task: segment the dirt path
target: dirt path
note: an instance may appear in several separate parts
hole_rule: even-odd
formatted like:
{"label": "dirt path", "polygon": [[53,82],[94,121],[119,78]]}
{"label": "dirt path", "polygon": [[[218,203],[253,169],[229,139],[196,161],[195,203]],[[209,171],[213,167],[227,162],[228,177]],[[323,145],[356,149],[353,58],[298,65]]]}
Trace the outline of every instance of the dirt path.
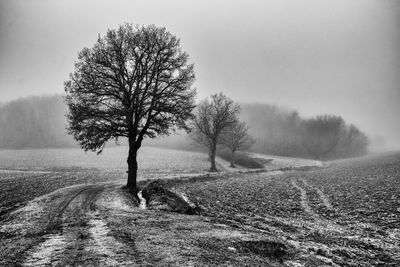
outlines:
{"label": "dirt path", "polygon": [[[86,187],[73,190],[64,196],[62,200],[46,207],[46,208],[51,210],[48,215],[49,219],[45,232],[51,232],[51,233],[43,236],[43,241],[38,244],[26,252],[26,257],[23,266],[39,266],[53,263],[56,264],[62,261],[63,255],[69,243],[75,243],[76,235],[73,222],[79,221],[83,219],[80,215],[77,219],[76,215],[79,214],[84,216],[88,206],[87,202],[92,202],[101,188],[98,188],[91,186]],[[74,211],[77,214],[73,214]]]}
{"label": "dirt path", "polygon": [[14,244],[20,250],[18,254],[6,253],[9,258],[7,263],[13,262],[15,264],[25,266],[73,266],[77,265],[94,266],[128,266],[135,263],[129,246],[116,239],[111,235],[106,222],[99,209],[98,200],[104,198],[103,193],[120,188],[115,185],[99,184],[95,185],[81,185],[62,189],[37,199],[33,201],[24,208],[15,213],[7,223],[1,226],[1,232],[16,238],[9,239],[10,246],[3,244],[11,251]]}
{"label": "dirt path", "polygon": [[[181,214],[156,210],[148,210],[135,207],[132,200],[120,185],[104,184],[81,185],[64,188],[36,199],[23,208],[16,210],[7,221],[0,224],[0,266],[149,266],[160,265],[164,266],[225,265],[239,266],[243,262],[260,266],[281,266],[278,262],[262,255],[237,254],[249,240],[255,240],[255,246],[260,238],[260,231],[231,227],[202,216]],[[269,241],[262,240],[268,245],[274,246],[274,237]]]}

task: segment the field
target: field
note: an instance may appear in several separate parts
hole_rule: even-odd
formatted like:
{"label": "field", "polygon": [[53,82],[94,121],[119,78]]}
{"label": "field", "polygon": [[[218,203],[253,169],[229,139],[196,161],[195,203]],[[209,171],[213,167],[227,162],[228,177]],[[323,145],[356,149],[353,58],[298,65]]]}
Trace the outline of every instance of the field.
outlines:
{"label": "field", "polygon": [[[126,146],[106,148],[102,154],[98,155],[91,152],[86,153],[79,149],[54,149],[0,150],[0,216],[26,203],[34,198],[64,187],[76,184],[106,182],[124,183],[126,178],[126,159],[128,151]],[[209,167],[206,156],[201,153],[172,150],[149,147],[143,147],[139,152],[138,157],[139,171],[137,180],[164,178],[179,175],[198,173],[204,173]]]}
{"label": "field", "polygon": [[[128,146],[118,146],[103,149],[105,150],[99,156],[92,152],[85,152],[80,149],[38,149],[16,150],[0,150],[0,170],[18,170],[41,171],[52,171],[89,170],[94,169],[102,171],[108,171],[124,173],[127,169],[126,159],[128,154]],[[166,175],[175,173],[196,172],[207,170],[209,166],[204,160],[204,154],[200,153],[150,147],[143,147],[138,151],[139,177],[142,179],[147,179],[149,175]]]}
{"label": "field", "polygon": [[308,262],[311,266],[318,266],[322,264],[336,264],[340,266],[398,266],[400,262],[400,250],[398,246],[400,239],[400,154],[397,154],[331,162],[329,167],[311,171],[295,171],[271,177],[264,173],[232,176],[215,181],[188,183],[176,186],[202,207],[204,215],[210,216],[237,227],[249,226],[263,230],[272,235],[279,236],[299,252],[295,258],[300,263]]}
{"label": "field", "polygon": [[163,204],[157,204],[161,209],[151,207],[146,210],[136,209],[120,189],[120,185],[125,183],[125,158],[127,152],[125,146],[106,149],[100,156],[83,152],[77,149],[69,149],[0,151],[0,186],[1,206],[0,235],[4,246],[0,251],[0,264],[23,264],[27,266],[38,266],[35,262],[64,264],[113,265],[214,265],[321,266],[400,266],[400,152],[324,163],[313,161],[252,154],[255,158],[274,159],[264,170],[252,171],[241,168],[232,169],[225,167],[230,163],[219,160],[218,166],[223,172],[210,176],[206,171],[209,167],[206,154],[144,147],[139,156],[139,180],[160,178],[166,188],[183,196],[200,207],[200,215],[186,215],[163,210]]}

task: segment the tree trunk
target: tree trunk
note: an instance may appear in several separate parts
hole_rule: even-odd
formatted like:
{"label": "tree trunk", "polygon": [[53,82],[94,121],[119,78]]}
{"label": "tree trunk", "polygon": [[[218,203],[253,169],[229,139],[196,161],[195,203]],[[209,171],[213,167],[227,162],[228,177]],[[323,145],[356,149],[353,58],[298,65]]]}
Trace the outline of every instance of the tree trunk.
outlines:
{"label": "tree trunk", "polygon": [[230,167],[235,168],[234,161],[234,155],[235,151],[232,151],[231,158],[231,162]]}
{"label": "tree trunk", "polygon": [[131,193],[133,193],[136,197],[137,189],[136,185],[137,175],[137,170],[138,166],[137,161],[137,150],[135,145],[130,143],[129,146],[129,153],[127,161],[128,165],[128,176],[127,187]]}
{"label": "tree trunk", "polygon": [[216,144],[212,144],[210,153],[210,157],[211,165],[210,172],[217,172],[216,163],[215,164],[216,150]]}

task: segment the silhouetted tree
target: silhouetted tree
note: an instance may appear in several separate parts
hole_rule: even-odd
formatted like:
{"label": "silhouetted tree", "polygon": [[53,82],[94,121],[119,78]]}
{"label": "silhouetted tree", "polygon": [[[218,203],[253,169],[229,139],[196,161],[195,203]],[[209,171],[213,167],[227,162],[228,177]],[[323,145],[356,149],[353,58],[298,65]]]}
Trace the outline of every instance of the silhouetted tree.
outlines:
{"label": "silhouetted tree", "polygon": [[69,122],[69,131],[85,151],[90,150],[101,153],[107,141],[123,137],[128,139],[129,149],[128,162],[128,177],[127,186],[131,192],[136,193],[137,163],[137,153],[145,137],[153,138],[159,135],[167,135],[175,129],[189,129],[185,121],[192,118],[192,111],[195,107],[194,100],[196,92],[191,87],[195,77],[193,64],[188,64],[188,54],[181,50],[179,39],[164,29],[153,26],[134,27],[130,24],[124,24],[116,30],[109,30],[104,37],[99,36],[98,40],[92,48],[84,48],[80,53],[73,72],[65,83],[65,90],[67,94],[65,100],[69,107],[67,118]]}
{"label": "silhouetted tree", "polygon": [[221,143],[230,150],[231,154],[231,167],[235,167],[234,163],[235,159],[235,152],[239,150],[248,149],[255,143],[255,139],[248,134],[248,130],[249,128],[245,122],[236,121],[221,135]]}
{"label": "silhouetted tree", "polygon": [[210,171],[217,171],[215,160],[217,145],[219,141],[220,134],[229,127],[233,125],[237,120],[240,110],[240,106],[234,102],[222,93],[211,95],[211,100],[207,99],[204,100],[198,104],[195,110],[195,117],[193,121],[193,127],[191,137],[193,140],[207,147],[209,151],[211,166]]}

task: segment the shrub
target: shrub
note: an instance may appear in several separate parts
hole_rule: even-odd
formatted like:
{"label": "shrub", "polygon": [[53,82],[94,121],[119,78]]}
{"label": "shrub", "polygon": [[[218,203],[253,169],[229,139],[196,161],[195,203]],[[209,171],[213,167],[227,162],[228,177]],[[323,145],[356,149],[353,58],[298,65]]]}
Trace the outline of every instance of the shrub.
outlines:
{"label": "shrub", "polygon": [[[236,152],[235,155],[235,164],[244,167],[253,169],[260,168],[265,168],[264,164],[257,159],[252,157],[248,154],[244,152]],[[217,153],[220,157],[228,161],[232,160],[231,159],[231,152],[227,150],[222,150]]]}

